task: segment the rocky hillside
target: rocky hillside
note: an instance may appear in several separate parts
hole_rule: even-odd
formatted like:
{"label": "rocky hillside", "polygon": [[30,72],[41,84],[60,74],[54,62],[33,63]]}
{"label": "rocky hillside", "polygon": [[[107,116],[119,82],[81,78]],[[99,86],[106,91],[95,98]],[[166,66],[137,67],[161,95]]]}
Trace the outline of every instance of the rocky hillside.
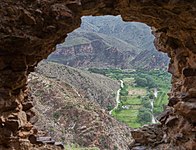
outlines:
{"label": "rocky hillside", "polygon": [[147,51],[142,51],[129,63],[134,66],[135,69],[139,69],[141,68],[149,70],[150,69],[156,69],[154,68],[158,69],[163,68],[161,69],[166,69],[169,61],[168,60],[167,56],[164,54],[160,52],[150,49],[145,50]]}
{"label": "rocky hillside", "polygon": [[38,66],[36,69],[36,72],[48,77],[49,78],[54,78],[60,81],[63,81],[71,85],[75,90],[82,98],[86,98],[91,101],[94,101],[99,104],[102,108],[107,109],[110,107],[115,105],[115,101],[116,91],[119,89],[120,83],[102,75],[97,74],[88,72],[89,71],[81,70],[77,69],[63,65],[56,63],[46,61],[42,61]]}
{"label": "rocky hillside", "polygon": [[[103,150],[114,149],[125,150],[129,149],[128,146],[132,141],[132,138],[130,132],[131,129],[125,125],[117,121],[109,115],[107,111],[100,106],[95,100],[89,100],[78,93],[81,93],[75,88],[74,81],[71,77],[78,75],[77,81],[86,82],[84,76],[78,74],[83,72],[81,71],[66,67],[62,71],[57,73],[55,69],[61,70],[64,66],[48,63],[41,63],[37,68],[35,73],[31,73],[29,77],[29,87],[32,93],[32,97],[34,98],[35,102],[35,106],[34,110],[38,118],[35,117],[31,119],[32,124],[36,122],[35,126],[40,130],[39,134],[43,136],[49,136],[53,137],[56,141],[61,141],[66,144],[74,143],[84,147],[97,147]],[[93,74],[92,76],[98,78],[98,81],[102,82],[101,76],[97,76]],[[40,70],[44,69],[43,72],[48,69],[48,74],[42,74]],[[67,75],[60,79],[59,76],[63,76],[63,72]],[[97,86],[92,83],[91,90],[95,86]],[[118,84],[114,82],[113,84],[117,86]],[[70,79],[70,83],[66,81]],[[89,78],[89,82],[93,82]],[[47,68],[48,64],[51,66]],[[101,90],[100,93],[104,93]]]}
{"label": "rocky hillside", "polygon": [[57,50],[49,56],[49,60],[62,63],[70,66],[79,67],[91,67],[106,68],[110,67],[115,68],[133,68],[137,67],[150,68],[159,68],[168,64],[168,59],[166,55],[157,51],[154,46],[153,42],[154,38],[151,33],[151,29],[145,24],[133,22],[134,23],[123,22],[120,16],[106,16],[102,17],[83,17],[81,27],[77,29],[73,32],[69,34],[64,43],[57,46]]}

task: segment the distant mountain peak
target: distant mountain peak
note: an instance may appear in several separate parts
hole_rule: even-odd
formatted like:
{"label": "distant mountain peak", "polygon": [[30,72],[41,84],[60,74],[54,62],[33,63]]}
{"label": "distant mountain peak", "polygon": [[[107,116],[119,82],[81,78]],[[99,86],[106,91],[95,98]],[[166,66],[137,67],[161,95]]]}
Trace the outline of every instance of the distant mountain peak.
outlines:
{"label": "distant mountain peak", "polygon": [[114,68],[124,68],[124,69],[137,67],[146,68],[150,69],[161,68],[168,65],[169,59],[165,54],[158,52],[155,48],[153,43],[154,37],[151,33],[150,27],[145,24],[136,22],[124,22],[120,16],[101,16],[99,17],[87,16],[82,17],[82,22],[81,27],[77,29],[70,33],[64,43],[57,46],[57,50],[49,56],[49,60],[61,63],[75,67],[89,68],[92,67],[105,68],[109,67]]}

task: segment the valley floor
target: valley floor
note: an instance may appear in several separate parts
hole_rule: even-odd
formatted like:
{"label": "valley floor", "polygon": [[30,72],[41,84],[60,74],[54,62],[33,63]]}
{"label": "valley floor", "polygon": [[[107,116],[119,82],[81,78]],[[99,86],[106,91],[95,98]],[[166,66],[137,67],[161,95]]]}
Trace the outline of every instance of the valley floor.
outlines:
{"label": "valley floor", "polygon": [[156,123],[156,117],[164,110],[164,106],[168,103],[168,98],[167,93],[170,87],[170,75],[166,72],[162,70],[154,70],[150,71],[140,70],[130,70],[128,71],[116,69],[89,69],[95,72],[104,74],[110,78],[117,79],[123,82],[123,88],[122,85],[117,94],[117,100],[118,98],[117,104],[110,112],[116,119],[128,125],[133,128],[137,128],[142,126],[146,124]]}

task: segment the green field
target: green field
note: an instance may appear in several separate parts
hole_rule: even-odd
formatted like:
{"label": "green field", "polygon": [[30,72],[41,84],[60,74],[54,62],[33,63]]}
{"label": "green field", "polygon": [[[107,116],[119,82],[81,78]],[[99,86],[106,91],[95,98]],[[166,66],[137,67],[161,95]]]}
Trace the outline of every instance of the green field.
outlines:
{"label": "green field", "polygon": [[[118,108],[112,111],[112,115],[118,120],[125,123],[131,127],[133,128],[137,128],[145,124],[147,124],[151,123],[152,117],[152,113],[155,117],[159,114],[164,110],[164,106],[168,103],[168,96],[167,94],[171,86],[170,80],[171,78],[170,74],[162,70],[153,70],[149,71],[141,70],[130,70],[126,71],[118,69],[96,69],[94,68],[89,70],[93,72],[102,74],[114,79],[119,80],[123,80],[124,86],[125,87],[121,88],[120,95],[120,102],[121,102],[118,107]],[[151,107],[150,100],[153,99],[154,101],[154,107],[153,111],[151,111],[152,105]],[[153,92],[155,88],[158,90],[157,98],[155,98]]]}
{"label": "green field", "polygon": [[[136,96],[129,96],[128,95],[127,100],[125,100],[121,101],[121,106],[118,107],[121,107],[117,109],[113,111],[112,110],[112,115],[120,121],[125,123],[129,125],[130,127],[137,128],[141,126],[139,125],[141,124],[137,123],[137,118],[139,111],[138,111],[141,106],[141,99],[140,99]],[[127,106],[126,110],[125,107],[123,110],[123,106]]]}

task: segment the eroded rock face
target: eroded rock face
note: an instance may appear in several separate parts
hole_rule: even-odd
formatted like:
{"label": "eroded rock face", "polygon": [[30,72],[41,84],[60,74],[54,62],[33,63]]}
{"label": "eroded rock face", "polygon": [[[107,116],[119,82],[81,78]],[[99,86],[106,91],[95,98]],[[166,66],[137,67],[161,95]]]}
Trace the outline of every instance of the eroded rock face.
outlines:
{"label": "eroded rock face", "polygon": [[107,47],[107,46],[104,42],[97,40],[95,40],[90,43],[83,44],[65,48],[59,48],[59,50],[53,53],[49,59],[50,60],[54,60],[55,62],[55,57],[61,57],[65,59],[61,62],[58,63],[62,63],[73,67],[89,67],[89,68],[93,66],[93,67],[97,66],[99,69],[99,67],[108,68],[117,67],[115,68],[121,67],[121,68],[125,67],[129,65],[130,66],[127,62],[127,60],[130,58],[127,56],[131,56],[134,54],[131,52],[127,52],[129,51],[123,52],[125,53],[119,51],[117,48],[113,47]]}
{"label": "eroded rock face", "polygon": [[161,147],[167,149],[196,149],[195,133],[196,129],[195,125],[196,121],[195,117],[196,113],[196,76],[195,76],[196,62],[196,1],[174,0],[157,1],[157,0],[94,0],[34,0],[24,0],[18,1],[2,0],[0,3],[0,68],[0,141],[0,147],[11,147],[15,148],[22,147],[25,139],[28,139],[29,135],[34,134],[32,127],[29,122],[29,118],[33,116],[30,103],[27,108],[27,104],[32,102],[27,102],[28,94],[28,90],[26,87],[28,74],[32,71],[35,65],[41,60],[45,58],[53,51],[56,44],[61,42],[65,38],[67,34],[80,25],[80,17],[84,15],[121,15],[125,21],[137,21],[145,23],[153,27],[154,33],[156,37],[155,42],[157,49],[167,53],[171,59],[169,67],[169,71],[172,75],[172,88],[170,94],[170,100],[168,110],[160,119],[164,133],[165,142]]}

